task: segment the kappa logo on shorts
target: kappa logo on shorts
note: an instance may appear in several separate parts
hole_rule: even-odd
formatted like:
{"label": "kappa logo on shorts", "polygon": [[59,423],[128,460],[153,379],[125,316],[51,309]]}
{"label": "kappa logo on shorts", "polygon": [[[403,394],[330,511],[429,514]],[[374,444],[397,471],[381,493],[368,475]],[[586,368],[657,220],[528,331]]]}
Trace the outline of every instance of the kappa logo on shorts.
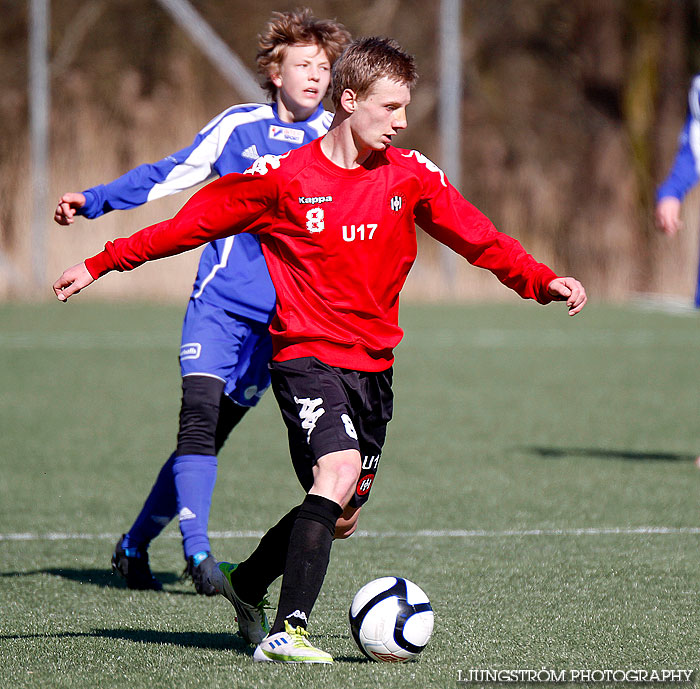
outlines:
{"label": "kappa logo on shorts", "polygon": [[310,437],[317,424],[319,418],[325,413],[325,409],[319,405],[323,404],[323,398],[317,398],[313,400],[309,398],[297,398],[295,395],[294,399],[296,403],[302,405],[299,411],[299,416],[302,428],[307,431],[307,443],[310,443]]}
{"label": "kappa logo on shorts", "polygon": [[201,348],[202,348],[200,343],[186,343],[181,346],[180,355],[180,359],[181,361],[199,358],[201,353]]}

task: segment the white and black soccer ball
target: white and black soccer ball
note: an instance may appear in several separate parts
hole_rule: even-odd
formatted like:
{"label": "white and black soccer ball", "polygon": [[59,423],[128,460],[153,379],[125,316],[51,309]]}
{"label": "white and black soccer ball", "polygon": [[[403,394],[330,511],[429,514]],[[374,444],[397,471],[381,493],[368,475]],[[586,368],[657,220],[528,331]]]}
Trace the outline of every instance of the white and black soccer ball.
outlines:
{"label": "white and black soccer ball", "polygon": [[373,580],[361,588],[356,594],[352,602],[349,613],[351,633],[361,651],[372,660],[387,662],[403,662],[413,659],[425,648],[432,634],[434,622],[434,615],[429,599],[420,587],[404,578],[390,576]]}

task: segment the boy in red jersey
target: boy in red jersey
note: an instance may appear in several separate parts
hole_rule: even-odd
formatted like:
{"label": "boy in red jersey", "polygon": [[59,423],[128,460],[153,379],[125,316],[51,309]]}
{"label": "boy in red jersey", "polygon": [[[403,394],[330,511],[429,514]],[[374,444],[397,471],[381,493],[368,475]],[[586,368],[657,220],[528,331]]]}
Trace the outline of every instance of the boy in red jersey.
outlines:
{"label": "boy in red jersey", "polygon": [[488,269],[520,295],[545,304],[553,300],[566,301],[571,316],[586,305],[586,291],[575,278],[557,276],[548,267],[535,261],[517,241],[501,233],[450,185],[441,169],[418,152],[391,148],[391,137],[407,126],[406,111],[416,76],[414,60],[389,39],[369,38],[354,42],[334,65],[332,86],[336,114],[330,130],[322,139],[280,157],[263,157],[244,175],[228,175],[199,191],[174,218],[107,245],[103,252],[66,271],[53,286],[58,299],[65,300],[110,270],[130,270],[148,260],[178,253],[218,237],[245,231],[259,234],[277,294],[277,313],[270,326],[273,340],[272,385],[288,430],[292,460],[307,497],[264,536],[254,554],[239,566],[221,563],[222,579],[217,585],[233,603],[258,600],[273,579],[284,573],[277,615],[270,633],[257,648],[253,658],[263,661],[331,663],[331,656],[308,642],[306,627],[328,565],[332,540],[351,535],[373,482],[392,409],[391,385],[393,349],[403,336],[398,324],[398,296],[416,255],[415,223],[475,265]]}

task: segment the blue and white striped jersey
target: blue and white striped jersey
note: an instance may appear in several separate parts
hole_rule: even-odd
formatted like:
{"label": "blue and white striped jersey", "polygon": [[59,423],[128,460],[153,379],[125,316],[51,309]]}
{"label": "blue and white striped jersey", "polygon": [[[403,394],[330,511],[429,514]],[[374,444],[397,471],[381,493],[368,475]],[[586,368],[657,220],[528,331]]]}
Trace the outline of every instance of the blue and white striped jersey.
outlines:
{"label": "blue and white striped jersey", "polygon": [[[191,145],[155,163],[140,165],[110,183],[85,190],[86,203],[80,213],[89,218],[95,218],[111,210],[132,208],[146,202],[184,190],[214,177],[244,171],[259,157],[266,154],[281,155],[326,134],[333,116],[320,105],[312,117],[305,121],[286,123],[278,119],[276,103],[235,105],[216,117],[200,131]],[[192,296],[258,322],[269,323],[275,306],[275,294],[257,236],[246,233],[218,240],[206,246],[201,256]]]}
{"label": "blue and white striped jersey", "polygon": [[657,202],[664,197],[674,197],[682,201],[686,194],[700,179],[700,75],[696,75],[693,80],[689,92],[689,107],[687,119],[679,138],[679,148],[669,175],[659,187],[656,196]]}

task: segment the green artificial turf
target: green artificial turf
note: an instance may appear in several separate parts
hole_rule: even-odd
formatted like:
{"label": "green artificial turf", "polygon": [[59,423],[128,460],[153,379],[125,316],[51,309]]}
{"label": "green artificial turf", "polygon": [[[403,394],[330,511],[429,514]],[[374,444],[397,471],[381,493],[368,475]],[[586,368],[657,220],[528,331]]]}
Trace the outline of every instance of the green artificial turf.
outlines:
{"label": "green artificial turf", "polygon": [[[326,581],[310,623],[313,642],[336,657],[333,667],[288,667],[253,663],[251,650],[236,637],[233,610],[226,600],[202,598],[178,578],[184,564],[175,523],[150,548],[152,568],[164,584],[164,593],[129,591],[109,573],[109,557],[116,538],[132,523],[160,467],[174,447],[179,406],[178,346],[182,308],[152,305],[83,303],[78,299],[68,304],[0,305],[0,467],[0,679],[3,687],[147,688],[210,687],[480,687],[457,682],[471,670],[680,669],[696,671],[690,687],[700,682],[699,586],[700,546],[699,471],[692,460],[700,453],[700,316],[593,305],[571,320],[560,305],[403,306],[401,320],[407,336],[397,350],[395,411],[376,481],[355,537],[335,544]],[[221,452],[210,525],[214,555],[232,562],[247,556],[260,533],[302,498],[287,455],[285,432],[271,393],[248,415]],[[346,614],[355,591],[370,579],[390,574],[408,577],[427,591],[435,611],[435,632],[418,661],[402,665],[371,663],[353,645]]]}

